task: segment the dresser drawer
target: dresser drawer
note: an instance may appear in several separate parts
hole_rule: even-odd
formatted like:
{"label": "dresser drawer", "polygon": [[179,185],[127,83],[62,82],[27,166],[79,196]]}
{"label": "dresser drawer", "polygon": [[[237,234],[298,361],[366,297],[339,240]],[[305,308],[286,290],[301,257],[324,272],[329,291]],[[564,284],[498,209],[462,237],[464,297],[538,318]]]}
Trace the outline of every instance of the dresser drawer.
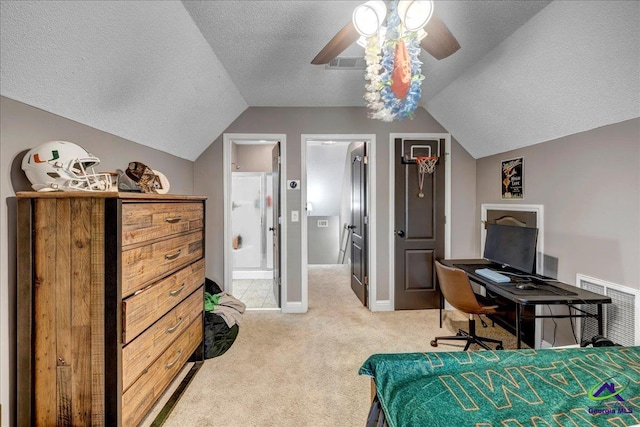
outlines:
{"label": "dresser drawer", "polygon": [[134,244],[167,237],[173,235],[202,229],[204,222],[204,208],[202,203],[122,203],[122,243],[123,247]]}
{"label": "dresser drawer", "polygon": [[202,316],[200,314],[188,327],[153,364],[143,371],[142,375],[122,396],[123,407],[122,412],[122,426],[137,426],[147,412],[164,391],[171,381],[179,372],[190,356],[201,342],[203,337]]}
{"label": "dresser drawer", "polygon": [[193,320],[200,317],[203,311],[203,289],[200,288],[149,328],[133,341],[123,348],[122,355],[123,381],[123,390],[126,390],[154,359],[164,352],[167,347],[191,324]]}
{"label": "dresser drawer", "polygon": [[205,282],[205,269],[204,258],[176,272],[167,278],[146,287],[123,301],[123,343],[127,344],[164,314],[174,307]]}
{"label": "dresser drawer", "polygon": [[171,272],[201,258],[203,254],[203,230],[190,233],[171,238],[147,245],[127,250],[122,252],[122,297],[127,296]]}

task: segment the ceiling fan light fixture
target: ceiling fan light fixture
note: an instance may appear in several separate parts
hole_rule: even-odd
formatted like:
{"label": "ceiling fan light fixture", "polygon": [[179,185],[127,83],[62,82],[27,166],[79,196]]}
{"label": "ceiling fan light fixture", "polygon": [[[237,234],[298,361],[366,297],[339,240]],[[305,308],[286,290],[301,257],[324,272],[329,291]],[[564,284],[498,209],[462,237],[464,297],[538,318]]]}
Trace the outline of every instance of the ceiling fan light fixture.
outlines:
{"label": "ceiling fan light fixture", "polygon": [[[383,46],[385,39],[387,28],[386,26],[380,26],[379,30],[378,31],[378,43],[380,47],[381,50]],[[361,35],[357,41],[357,44],[362,47],[365,48],[367,47],[368,41],[367,42],[368,37],[362,36]],[[426,32],[422,31],[423,34],[422,37],[426,37]],[[420,37],[420,33],[418,33],[418,37]]]}
{"label": "ceiling fan light fixture", "polygon": [[433,4],[433,0],[400,0],[397,7],[398,13],[405,27],[408,31],[415,32],[423,28],[428,22],[433,14],[434,5]]}
{"label": "ceiling fan light fixture", "polygon": [[358,6],[354,10],[352,20],[357,32],[364,37],[370,37],[376,34],[384,21],[387,11],[384,1],[380,0],[371,0]]}

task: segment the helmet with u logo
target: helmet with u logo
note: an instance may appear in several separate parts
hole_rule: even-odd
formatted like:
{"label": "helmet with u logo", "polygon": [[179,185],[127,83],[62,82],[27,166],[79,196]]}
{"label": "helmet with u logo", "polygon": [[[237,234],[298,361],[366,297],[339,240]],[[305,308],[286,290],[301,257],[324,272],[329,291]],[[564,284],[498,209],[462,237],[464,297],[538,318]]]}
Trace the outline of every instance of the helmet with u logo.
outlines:
{"label": "helmet with u logo", "polygon": [[95,173],[93,167],[99,164],[100,160],[76,144],[64,141],[51,141],[42,144],[28,151],[22,161],[22,168],[31,183],[34,190],[39,191],[117,191],[117,185],[113,185],[112,174],[108,173]]}

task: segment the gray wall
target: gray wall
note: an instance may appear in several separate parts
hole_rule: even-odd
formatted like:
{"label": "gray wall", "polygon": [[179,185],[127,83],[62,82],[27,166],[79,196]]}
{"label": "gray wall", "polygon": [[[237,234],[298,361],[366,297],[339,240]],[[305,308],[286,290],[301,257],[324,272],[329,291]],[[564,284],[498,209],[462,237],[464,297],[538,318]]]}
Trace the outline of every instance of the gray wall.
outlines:
{"label": "gray wall", "polygon": [[[301,108],[277,107],[251,107],[244,112],[226,129],[225,133],[284,133],[287,138],[287,175],[285,179],[301,179],[300,147],[302,134],[376,134],[377,187],[375,191],[377,199],[377,261],[370,267],[375,269],[379,279],[378,300],[389,299],[388,290],[384,283],[389,275],[390,237],[389,222],[389,133],[439,133],[447,131],[422,108],[416,109],[415,119],[389,123],[368,119],[366,108],[354,107],[305,107]],[[207,212],[207,276],[222,283],[223,273],[223,226],[222,153],[222,135],[195,161],[195,192],[209,197]],[[287,223],[288,248],[287,259],[287,290],[286,301],[291,302],[301,301],[301,257],[302,247],[300,223]],[[469,206],[469,199],[475,199],[474,175],[466,172],[454,182],[452,190],[452,211]],[[454,249],[458,239],[464,243],[463,249],[451,252],[457,256],[470,256],[475,254],[468,243],[467,232],[473,230],[473,221],[476,217],[474,210],[456,215],[451,221],[468,221],[464,224],[452,223],[455,231],[460,224],[460,234],[456,234],[453,244]],[[452,168],[455,176],[457,167],[466,167],[469,163],[469,156],[456,142],[452,140]],[[287,209],[304,212],[300,192],[287,191]]]}
{"label": "gray wall", "polygon": [[272,173],[272,151],[274,146],[273,144],[269,145],[265,144],[255,145],[233,144],[236,148],[236,160],[234,160],[232,156],[232,162],[237,162],[238,168],[231,170],[234,172],[259,172]]}
{"label": "gray wall", "polygon": [[306,159],[307,165],[307,201],[312,202],[312,210],[311,215],[318,216],[330,216],[339,215],[342,199],[342,190],[344,182],[347,173],[344,168],[344,163],[347,156],[347,144],[337,144],[328,146],[318,145],[308,145]]}
{"label": "gray wall", "polygon": [[[477,210],[484,203],[516,203],[544,205],[545,255],[558,259],[557,279],[575,285],[576,273],[579,273],[640,290],[640,184],[640,119],[634,119],[528,147],[477,160]],[[500,161],[524,155],[524,198],[521,202],[501,200]],[[475,228],[480,229],[476,218]]]}
{"label": "gray wall", "polygon": [[[138,160],[164,173],[170,180],[172,194],[193,194],[193,162],[176,157],[129,141],[7,98],[0,96],[0,192],[3,202],[0,206],[0,388],[3,422],[10,416],[10,408],[5,406],[9,395],[13,400],[15,381],[13,376],[10,385],[8,373],[16,373],[14,356],[15,346],[15,299],[16,295],[15,220],[15,192],[20,191],[31,190],[29,182],[20,168],[22,158],[25,151],[44,142],[52,140],[64,140],[74,142],[88,150],[100,159],[101,163],[95,170],[112,171],[118,168],[124,169],[130,160]],[[12,401],[8,406],[12,406],[16,403]]]}
{"label": "gray wall", "polygon": [[[308,229],[308,264],[337,264],[340,249],[339,236],[340,231],[339,216],[309,216],[307,225]],[[318,221],[327,220],[327,227],[318,227]]]}
{"label": "gray wall", "polygon": [[[524,148],[477,160],[477,210],[484,203],[544,204],[544,229],[545,274],[574,285],[578,273],[640,290],[640,119],[634,119]],[[524,155],[524,199],[520,201],[501,201],[500,161]],[[557,345],[566,345],[575,343],[571,325],[567,319],[557,319],[555,323],[545,318],[542,333],[543,341]],[[543,308],[546,315],[548,310],[560,314],[567,314],[567,309],[559,305]],[[479,230],[480,224],[476,218],[474,229]]]}
{"label": "gray wall", "polygon": [[481,214],[476,209],[476,161],[452,136],[451,153],[451,228],[451,258],[457,259],[470,258],[476,258],[480,256],[479,241],[480,241],[479,228],[476,224]]}

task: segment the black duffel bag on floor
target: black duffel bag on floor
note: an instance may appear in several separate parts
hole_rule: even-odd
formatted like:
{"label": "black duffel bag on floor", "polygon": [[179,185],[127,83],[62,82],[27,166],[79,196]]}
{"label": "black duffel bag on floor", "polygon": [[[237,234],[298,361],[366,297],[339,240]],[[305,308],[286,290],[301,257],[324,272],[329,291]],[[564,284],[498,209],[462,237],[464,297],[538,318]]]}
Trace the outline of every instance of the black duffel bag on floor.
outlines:
{"label": "black duffel bag on floor", "polygon": [[[230,328],[222,317],[212,312],[204,312],[204,355],[205,359],[217,357],[225,353],[234,343],[239,331],[237,323]],[[218,285],[210,279],[206,278],[205,285],[205,291],[212,295],[222,292]]]}

